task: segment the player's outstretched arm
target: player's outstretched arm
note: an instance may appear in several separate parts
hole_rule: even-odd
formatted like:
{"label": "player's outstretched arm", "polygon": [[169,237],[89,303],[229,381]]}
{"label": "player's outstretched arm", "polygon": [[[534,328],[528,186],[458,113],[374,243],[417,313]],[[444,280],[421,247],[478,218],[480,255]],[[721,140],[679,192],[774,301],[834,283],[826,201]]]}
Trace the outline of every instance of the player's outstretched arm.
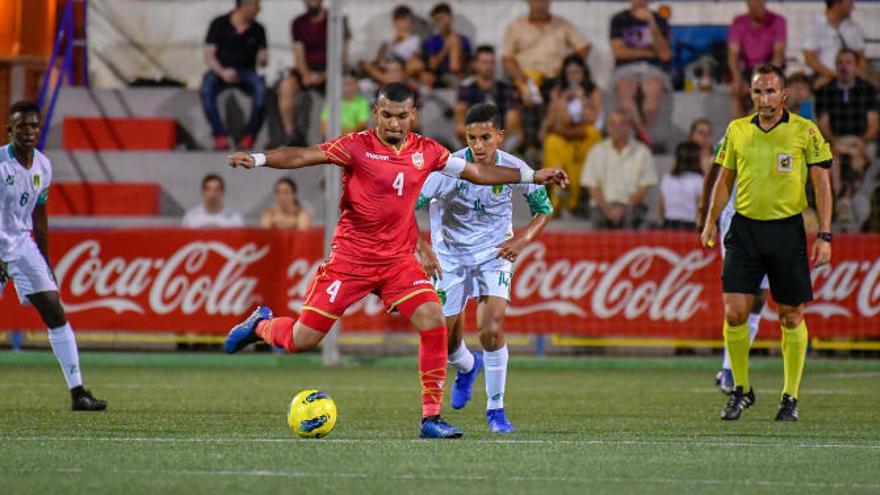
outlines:
{"label": "player's outstretched arm", "polygon": [[322,164],[330,163],[324,151],[318,146],[310,147],[288,147],[271,150],[264,153],[252,153],[238,152],[228,156],[228,163],[232,168],[242,167],[247,169],[264,166],[277,169],[293,169]]}
{"label": "player's outstretched arm", "polygon": [[498,185],[516,183],[555,184],[565,188],[569,182],[567,174],[563,170],[556,168],[549,168],[536,171],[506,167],[477,165],[473,163],[466,163],[460,177],[472,183],[484,185]]}
{"label": "player's outstretched arm", "polygon": [[701,236],[701,242],[704,247],[710,248],[714,246],[717,232],[716,220],[727,203],[729,199],[736,176],[736,171],[725,167],[721,167],[713,188],[711,198],[711,203],[708,214],[704,221],[704,227]]}

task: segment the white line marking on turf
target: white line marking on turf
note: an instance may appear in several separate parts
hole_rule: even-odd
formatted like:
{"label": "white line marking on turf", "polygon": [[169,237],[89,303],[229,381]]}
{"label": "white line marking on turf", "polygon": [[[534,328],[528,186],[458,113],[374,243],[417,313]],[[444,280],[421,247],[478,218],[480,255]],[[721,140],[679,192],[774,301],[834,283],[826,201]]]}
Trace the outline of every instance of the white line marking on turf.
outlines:
{"label": "white line marking on turf", "polygon": [[[737,485],[774,487],[852,489],[880,489],[880,484],[843,483],[829,482],[794,481],[698,479],[661,478],[584,477],[580,476],[501,476],[444,474],[440,475],[411,473],[389,474],[354,472],[312,472],[248,470],[113,470],[113,474],[123,474],[157,476],[165,475],[196,476],[270,477],[293,478],[318,478],[333,479],[337,478],[358,479],[368,479],[380,476],[384,479],[403,480],[519,482],[594,483],[676,484],[691,485]],[[96,472],[75,468],[58,468],[57,472],[68,473],[86,473],[93,477]]]}
{"label": "white line marking on turf", "polygon": [[823,374],[817,374],[817,377],[821,378],[838,379],[863,378],[876,378],[880,377],[880,371],[868,371],[864,372],[839,372],[822,375]]}
{"label": "white line marking on turf", "polygon": [[[291,437],[267,438],[251,437],[237,438],[215,437],[99,437],[77,436],[0,436],[0,441],[41,442],[107,442],[130,443],[219,443],[217,444],[306,442],[311,445],[330,444],[378,444],[401,443],[432,444],[431,440],[417,439],[380,439],[326,438],[318,440],[300,440]],[[792,444],[781,442],[737,442],[677,439],[661,440],[564,439],[476,439],[457,443],[509,444],[514,445],[530,444],[535,445],[629,445],[633,446],[682,445],[709,447],[765,447],[819,449],[864,449],[871,450],[880,449],[880,444],[827,443],[823,444],[800,443]]]}

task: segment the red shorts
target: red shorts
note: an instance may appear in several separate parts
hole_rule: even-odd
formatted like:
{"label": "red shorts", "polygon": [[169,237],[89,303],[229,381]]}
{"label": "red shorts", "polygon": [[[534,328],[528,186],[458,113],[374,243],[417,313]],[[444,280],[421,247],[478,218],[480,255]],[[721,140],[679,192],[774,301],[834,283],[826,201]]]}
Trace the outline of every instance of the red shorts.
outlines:
{"label": "red shorts", "polygon": [[389,313],[396,310],[408,318],[424,302],[440,302],[435,290],[418,260],[413,256],[382,265],[359,264],[332,258],[321,265],[310,284],[299,320],[309,327],[322,332],[328,332],[335,321],[342,316],[347,308],[372,292],[380,297]]}

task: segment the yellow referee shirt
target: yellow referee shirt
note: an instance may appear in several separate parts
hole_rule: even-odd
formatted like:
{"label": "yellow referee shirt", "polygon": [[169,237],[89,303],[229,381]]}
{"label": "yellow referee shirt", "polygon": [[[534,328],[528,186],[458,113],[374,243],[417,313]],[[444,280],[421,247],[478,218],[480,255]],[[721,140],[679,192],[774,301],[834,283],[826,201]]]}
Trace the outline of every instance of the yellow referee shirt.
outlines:
{"label": "yellow referee shirt", "polygon": [[781,119],[770,131],[761,130],[757,115],[733,120],[728,126],[725,137],[716,157],[716,163],[728,169],[736,171],[736,187],[735,208],[737,212],[746,217],[757,220],[772,220],[790,217],[801,213],[807,205],[805,190],[809,166],[831,167],[832,156],[830,147],[814,123],[797,115],[785,111]]}

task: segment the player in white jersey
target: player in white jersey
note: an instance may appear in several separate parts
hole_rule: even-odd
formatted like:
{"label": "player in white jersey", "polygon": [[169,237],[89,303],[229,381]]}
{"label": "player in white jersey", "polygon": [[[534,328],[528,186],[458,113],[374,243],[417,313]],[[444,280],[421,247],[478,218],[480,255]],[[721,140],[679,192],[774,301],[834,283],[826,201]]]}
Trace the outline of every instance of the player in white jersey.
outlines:
{"label": "player in white jersey", "polygon": [[46,204],[52,173],[50,160],[35,148],[39,138],[41,119],[39,108],[31,102],[17,102],[10,108],[7,126],[9,144],[0,149],[0,298],[7,281],[12,279],[21,304],[33,304],[48,329],[48,339],[61,368],[70,391],[73,411],[101,411],[106,409],[106,402],[95,398],[89,391],[83,388],[76,342],[73,331],[65,316],[52,270],[49,265],[47,240],[48,226]]}
{"label": "player in white jersey", "polygon": [[[754,341],[758,331],[762,312],[769,286],[769,278],[765,275],[761,282],[759,292],[755,294],[754,301],[748,319],[750,335],[750,342]],[[709,173],[704,176],[703,195],[700,202],[701,210],[699,216],[700,220],[697,231],[701,233],[708,210],[708,206],[711,201],[711,192],[721,167],[718,163],[713,163]],[[719,218],[719,235],[722,259],[724,258],[726,252],[724,240],[735,212],[734,202],[736,195],[736,185],[734,184],[730,198]],[[734,385],[729,354],[725,346],[723,351],[722,368],[716,373],[715,380],[716,384],[724,394],[733,393]]]}
{"label": "player in white jersey", "polygon": [[[458,370],[451,395],[452,409],[463,408],[471,398],[473,383],[478,373],[485,367],[487,399],[487,421],[491,431],[502,433],[515,431],[504,411],[504,399],[508,353],[502,326],[502,321],[510,296],[513,263],[524,247],[538,236],[550,220],[553,210],[545,188],[534,184],[515,184],[503,186],[483,186],[435,173],[424,184],[416,208],[430,204],[432,247],[420,239],[418,250],[428,274],[434,276],[447,322],[449,362]],[[493,104],[478,104],[469,109],[465,118],[467,146],[453,155],[483,165],[495,165],[516,168],[529,168],[524,162],[498,148],[504,138],[499,110]],[[484,350],[482,355],[470,351],[463,340],[464,312],[469,298],[478,298],[477,318],[480,341]],[[519,192],[526,197],[533,216],[527,227],[515,235],[512,228],[512,195]]]}

